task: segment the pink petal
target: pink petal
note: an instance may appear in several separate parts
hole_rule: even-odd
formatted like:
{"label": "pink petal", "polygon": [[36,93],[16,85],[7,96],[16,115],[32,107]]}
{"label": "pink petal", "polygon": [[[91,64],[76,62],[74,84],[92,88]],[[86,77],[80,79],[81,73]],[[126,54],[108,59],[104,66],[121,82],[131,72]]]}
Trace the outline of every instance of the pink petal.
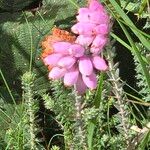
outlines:
{"label": "pink petal", "polygon": [[77,68],[73,67],[67,71],[64,76],[64,83],[66,86],[70,86],[74,85],[77,81],[79,73],[79,70]]}
{"label": "pink petal", "polygon": [[96,10],[103,11],[104,9],[103,5],[101,4],[96,0],[90,0],[89,7],[89,9],[94,10]]}
{"label": "pink petal", "polygon": [[71,45],[68,51],[69,51],[69,54],[76,57],[80,57],[84,55],[84,51],[85,51],[84,47],[78,44],[75,44]]}
{"label": "pink petal", "polygon": [[90,22],[90,16],[89,18],[90,14],[90,11],[86,11],[88,12],[80,13],[77,17],[76,15],[77,21],[84,23],[89,22]]}
{"label": "pink petal", "polygon": [[72,43],[66,42],[57,42],[53,44],[54,52],[56,53],[60,53],[65,55],[68,54],[68,50],[71,44]]}
{"label": "pink petal", "polygon": [[81,57],[79,60],[79,71],[82,72],[80,73],[84,75],[88,75],[92,74],[93,70],[93,66],[91,61],[89,57],[83,56],[85,57]]}
{"label": "pink petal", "polygon": [[71,68],[73,66],[76,61],[77,60],[73,57],[69,56],[64,56],[66,57],[62,57],[58,62],[58,64],[60,67]]}
{"label": "pink petal", "polygon": [[85,23],[100,24],[109,24],[109,15],[108,17],[107,13],[99,11],[93,11],[89,10],[81,13],[78,13],[80,14],[76,16],[78,17],[76,17],[79,22],[81,23]]}
{"label": "pink petal", "polygon": [[78,21],[83,23],[87,23],[90,22],[90,17],[91,11],[88,9],[83,9],[85,10],[80,10],[79,13],[80,14],[76,16],[77,20]]}
{"label": "pink petal", "polygon": [[104,59],[98,56],[94,56],[92,60],[93,61],[93,65],[96,69],[104,71],[107,70],[108,67]]}
{"label": "pink petal", "polygon": [[108,24],[109,22],[109,18],[107,14],[103,12],[102,12],[95,11],[91,13],[89,17],[90,17],[90,23],[99,24]]}
{"label": "pink petal", "polygon": [[53,67],[55,68],[51,68],[53,69],[50,71],[48,76],[49,78],[54,80],[62,78],[66,72],[66,69],[57,67]]}
{"label": "pink petal", "polygon": [[87,87],[91,89],[91,90],[95,89],[97,85],[97,80],[96,75],[97,74],[93,73],[89,76],[84,76],[83,74],[82,78]]}
{"label": "pink petal", "polygon": [[56,66],[57,63],[62,56],[62,54],[60,54],[56,53],[58,54],[54,53],[50,55],[49,55],[43,59],[43,60],[45,64],[45,65],[49,65],[53,67]]}
{"label": "pink petal", "polygon": [[89,23],[80,23],[80,22],[72,26],[71,31],[72,29],[72,33],[73,32],[76,34],[90,35],[94,34],[93,33],[93,31],[96,26],[95,24]]}
{"label": "pink petal", "polygon": [[101,24],[97,26],[96,25],[95,30],[96,34],[104,34],[102,35],[108,34],[109,30],[108,24]]}
{"label": "pink petal", "polygon": [[93,51],[95,49],[91,49],[93,48],[99,48],[99,51],[101,51],[107,42],[107,38],[103,36],[99,35],[97,35],[93,42],[91,47],[92,47],[90,50],[92,53],[96,53]]}
{"label": "pink petal", "polygon": [[78,13],[81,14],[89,12],[89,9],[87,8],[79,8]]}
{"label": "pink petal", "polygon": [[84,35],[79,35],[76,40],[75,42],[84,46],[89,46],[92,42],[94,40],[94,36],[90,36],[86,35],[88,36]]}
{"label": "pink petal", "polygon": [[77,94],[84,94],[86,91],[87,87],[83,81],[81,75],[79,74],[76,84],[75,84],[77,92],[79,93]]}
{"label": "pink petal", "polygon": [[110,20],[110,19],[109,15],[105,12],[102,12],[100,16],[101,20],[100,19],[100,24],[109,24]]}

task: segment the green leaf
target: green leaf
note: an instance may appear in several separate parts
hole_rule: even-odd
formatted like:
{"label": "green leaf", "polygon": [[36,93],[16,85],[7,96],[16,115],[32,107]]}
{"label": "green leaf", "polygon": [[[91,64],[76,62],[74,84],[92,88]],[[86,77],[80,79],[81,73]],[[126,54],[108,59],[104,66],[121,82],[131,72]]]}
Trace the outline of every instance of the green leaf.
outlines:
{"label": "green leaf", "polygon": [[[95,108],[99,108],[101,101],[102,96],[103,84],[103,78],[104,74],[102,73],[101,72],[99,79],[98,87],[96,93],[94,100],[94,104]],[[88,129],[87,127],[88,133],[88,137],[87,135],[88,140],[88,144],[89,150],[92,150],[93,146],[93,138],[96,125],[96,118],[95,120],[91,120],[88,124]]]}
{"label": "green leaf", "polygon": [[103,78],[104,74],[102,73],[101,72],[99,79],[98,87],[96,93],[94,101],[94,104],[95,108],[99,108],[102,96],[103,84]]}
{"label": "green leaf", "polygon": [[17,93],[21,93],[21,83],[20,79],[21,75],[27,71],[32,68],[32,70],[36,75],[37,80],[35,82],[35,90],[40,93],[45,91],[50,88],[50,84],[47,76],[48,72],[46,68],[40,58],[41,50],[40,44],[42,40],[51,30],[55,25],[64,28],[68,28],[73,23],[74,19],[74,15],[77,10],[68,0],[63,1],[59,0],[58,1],[52,0],[46,0],[48,1],[43,1],[43,5],[41,9],[34,16],[31,12],[27,12],[21,13],[23,12],[7,13],[0,13],[0,67],[9,86],[17,91]]}
{"label": "green leaf", "polygon": [[149,146],[150,138],[150,131],[149,131],[147,132],[146,132],[144,136],[142,141],[140,142],[139,146],[140,150],[145,150],[147,146],[148,147]]}
{"label": "green leaf", "polygon": [[[121,17],[129,26],[130,28],[137,37],[137,39],[138,37],[140,41],[149,51],[150,49],[150,41],[147,39],[140,33],[136,30],[137,28],[131,20],[125,13],[118,4],[115,0],[110,0],[110,2],[115,9],[115,10]],[[119,19],[116,17],[115,15],[116,19]]]}
{"label": "green leaf", "polygon": [[93,139],[94,131],[96,126],[95,122],[90,122],[88,125],[87,129],[88,133],[88,137],[87,135],[88,141],[88,146],[89,150],[92,150],[93,146]]}

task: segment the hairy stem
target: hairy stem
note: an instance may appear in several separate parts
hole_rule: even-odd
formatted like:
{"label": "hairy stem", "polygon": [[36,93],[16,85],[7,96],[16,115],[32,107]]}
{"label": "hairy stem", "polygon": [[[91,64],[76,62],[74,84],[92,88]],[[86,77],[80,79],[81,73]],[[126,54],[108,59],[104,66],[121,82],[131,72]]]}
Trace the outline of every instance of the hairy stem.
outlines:
{"label": "hairy stem", "polygon": [[75,120],[75,142],[74,144],[78,146],[78,148],[85,150],[87,149],[85,140],[85,136],[83,124],[82,113],[81,115],[82,107],[82,97],[78,95],[76,90],[76,86],[74,86],[75,91],[74,89],[75,103],[75,109],[76,113]]}
{"label": "hairy stem", "polygon": [[34,123],[35,118],[34,114],[33,105],[34,105],[32,92],[31,90],[28,91],[29,93],[28,92],[29,96],[27,100],[28,106],[28,113],[29,117],[30,129],[30,140],[31,150],[34,150],[35,148],[35,140],[36,138],[34,133],[35,131],[34,126],[35,128],[35,121]]}
{"label": "hairy stem", "polygon": [[121,124],[124,132],[124,136],[126,141],[126,144],[129,145],[128,129],[127,112],[126,108],[124,107],[126,106],[125,101],[126,98],[124,93],[123,90],[123,86],[121,82],[120,84],[119,70],[117,68],[117,63],[115,66],[113,60],[113,55],[114,55],[112,51],[108,50],[107,49],[107,54],[109,66],[109,70],[108,75],[110,79],[110,81],[113,87],[113,92],[115,96],[117,101],[116,100],[116,104],[115,106],[119,111],[119,112],[121,119]]}
{"label": "hairy stem", "polygon": [[26,105],[27,113],[29,117],[29,136],[30,134],[29,144],[30,150],[35,150],[37,149],[36,144],[36,140],[35,131],[36,133],[35,129],[36,131],[35,120],[35,114],[36,112],[35,101],[33,97],[34,97],[34,93],[32,89],[33,87],[34,77],[35,77],[32,73],[28,72],[24,74],[22,78],[22,82],[24,93],[25,101]]}

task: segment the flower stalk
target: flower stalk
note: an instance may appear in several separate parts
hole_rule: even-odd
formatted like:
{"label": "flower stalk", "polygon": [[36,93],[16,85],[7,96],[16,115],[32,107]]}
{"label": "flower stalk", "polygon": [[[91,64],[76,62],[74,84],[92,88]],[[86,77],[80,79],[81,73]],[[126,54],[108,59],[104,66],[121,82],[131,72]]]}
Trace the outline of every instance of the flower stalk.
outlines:
{"label": "flower stalk", "polygon": [[78,94],[76,90],[76,86],[74,86],[74,91],[73,91],[75,98],[75,114],[76,112],[75,119],[75,135],[74,139],[75,141],[74,143],[76,148],[76,144],[78,147],[79,148],[85,150],[87,150],[86,141],[85,143],[86,138],[84,130],[84,125],[82,117],[82,97],[79,95]]}

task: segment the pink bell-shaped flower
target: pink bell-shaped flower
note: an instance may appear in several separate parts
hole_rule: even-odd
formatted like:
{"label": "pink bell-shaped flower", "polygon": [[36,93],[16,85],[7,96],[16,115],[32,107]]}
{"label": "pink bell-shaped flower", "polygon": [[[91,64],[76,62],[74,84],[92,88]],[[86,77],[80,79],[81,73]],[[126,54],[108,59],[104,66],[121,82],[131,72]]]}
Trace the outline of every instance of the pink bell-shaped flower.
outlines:
{"label": "pink bell-shaped flower", "polygon": [[104,35],[108,34],[109,30],[108,24],[101,24],[95,27],[95,33],[98,34]]}
{"label": "pink bell-shaped flower", "polygon": [[79,35],[76,40],[75,42],[82,45],[86,47],[90,45],[93,41],[94,40],[94,36],[83,35]]}
{"label": "pink bell-shaped flower", "polygon": [[104,59],[99,56],[93,56],[92,60],[93,64],[94,67],[98,70],[103,71],[107,70],[108,67]]}
{"label": "pink bell-shaped flower", "polygon": [[82,78],[86,86],[92,90],[96,88],[97,84],[97,80],[96,75],[95,73],[90,74],[92,75],[86,76],[83,75]]}
{"label": "pink bell-shaped flower", "polygon": [[89,8],[85,8],[83,7],[84,8],[79,8],[78,13],[78,14],[82,14],[87,13],[89,12]]}
{"label": "pink bell-shaped flower", "polygon": [[71,45],[71,43],[67,42],[57,42],[53,44],[54,53],[60,53],[66,55],[68,54],[68,50]]}
{"label": "pink bell-shaped flower", "polygon": [[62,54],[58,53],[54,53],[50,55],[49,55],[43,59],[43,60],[45,64],[46,65],[50,65],[52,67],[56,66],[58,61],[59,61],[62,56]]}
{"label": "pink bell-shaped flower", "polygon": [[[106,37],[101,35],[97,35],[93,42],[91,46],[91,50],[90,48],[91,53],[95,53],[94,54],[96,53],[97,55],[103,48],[106,44],[107,42],[107,38]],[[94,51],[94,50],[98,50],[99,49],[99,51]],[[95,47],[96,49],[94,49]],[[97,48],[98,48],[98,49],[97,49]]]}
{"label": "pink bell-shaped flower", "polygon": [[[51,79],[55,80],[63,78],[64,85],[69,86],[75,86],[78,94],[84,94],[87,88],[92,90],[96,88],[97,84],[97,79],[96,74],[97,70],[102,71],[106,71],[108,67],[104,59],[99,56],[100,52],[104,49],[104,47],[108,41],[107,37],[109,30],[109,23],[110,19],[106,12],[104,7],[100,4],[98,0],[88,0],[89,2],[88,7],[79,9],[77,17],[77,24],[73,25],[71,29],[73,33],[77,34],[76,41],[74,34],[73,36],[66,31],[62,30],[56,30],[53,34],[54,34],[50,39],[50,41],[52,37],[55,38],[55,33],[56,31],[56,38],[58,34],[59,41],[53,41],[50,48],[52,48],[52,53],[47,53],[47,48],[44,52],[44,57],[42,57],[44,62],[48,67],[50,71],[48,76]],[[69,41],[72,36],[74,40]],[[44,49],[46,47],[44,43]]]}
{"label": "pink bell-shaped flower", "polygon": [[79,74],[79,70],[77,68],[73,67],[71,68],[65,73],[64,78],[64,83],[66,86],[70,86],[74,85],[77,81]]}
{"label": "pink bell-shaped flower", "polygon": [[93,31],[96,26],[95,24],[89,23],[82,23],[80,22],[72,26],[71,31],[72,29],[72,33],[73,32],[76,34],[88,35],[92,35],[95,33]]}
{"label": "pink bell-shaped flower", "polygon": [[103,49],[98,47],[92,47],[91,46],[90,51],[93,55],[97,55],[100,54],[100,51],[101,53]]}
{"label": "pink bell-shaped flower", "polygon": [[70,56],[66,56],[62,57],[58,62],[58,65],[59,67],[70,68],[73,66],[76,61],[76,59],[74,57]]}
{"label": "pink bell-shaped flower", "polygon": [[85,51],[84,47],[79,44],[74,44],[70,46],[68,52],[69,50],[69,54],[75,57],[79,57],[83,56]]}
{"label": "pink bell-shaped flower", "polygon": [[87,75],[91,75],[93,71],[93,65],[89,57],[85,56],[83,58],[82,56],[79,60],[79,70],[81,74],[86,76]]}
{"label": "pink bell-shaped flower", "polygon": [[56,80],[61,78],[65,75],[66,71],[66,69],[64,68],[55,67],[53,68],[52,69],[49,73],[48,77],[51,79]]}
{"label": "pink bell-shaped flower", "polygon": [[102,19],[101,12],[96,11],[92,11],[89,16],[89,22],[93,24],[100,24],[104,21],[100,19]]}
{"label": "pink bell-shaped flower", "polygon": [[75,18],[77,18],[77,21],[84,23],[86,23],[90,22],[90,14],[91,12],[88,8],[84,9],[86,8],[81,8],[79,12],[79,15]]}
{"label": "pink bell-shaped flower", "polygon": [[89,0],[89,8],[90,10],[99,11],[103,11],[104,9],[103,5],[102,5],[96,0]]}

